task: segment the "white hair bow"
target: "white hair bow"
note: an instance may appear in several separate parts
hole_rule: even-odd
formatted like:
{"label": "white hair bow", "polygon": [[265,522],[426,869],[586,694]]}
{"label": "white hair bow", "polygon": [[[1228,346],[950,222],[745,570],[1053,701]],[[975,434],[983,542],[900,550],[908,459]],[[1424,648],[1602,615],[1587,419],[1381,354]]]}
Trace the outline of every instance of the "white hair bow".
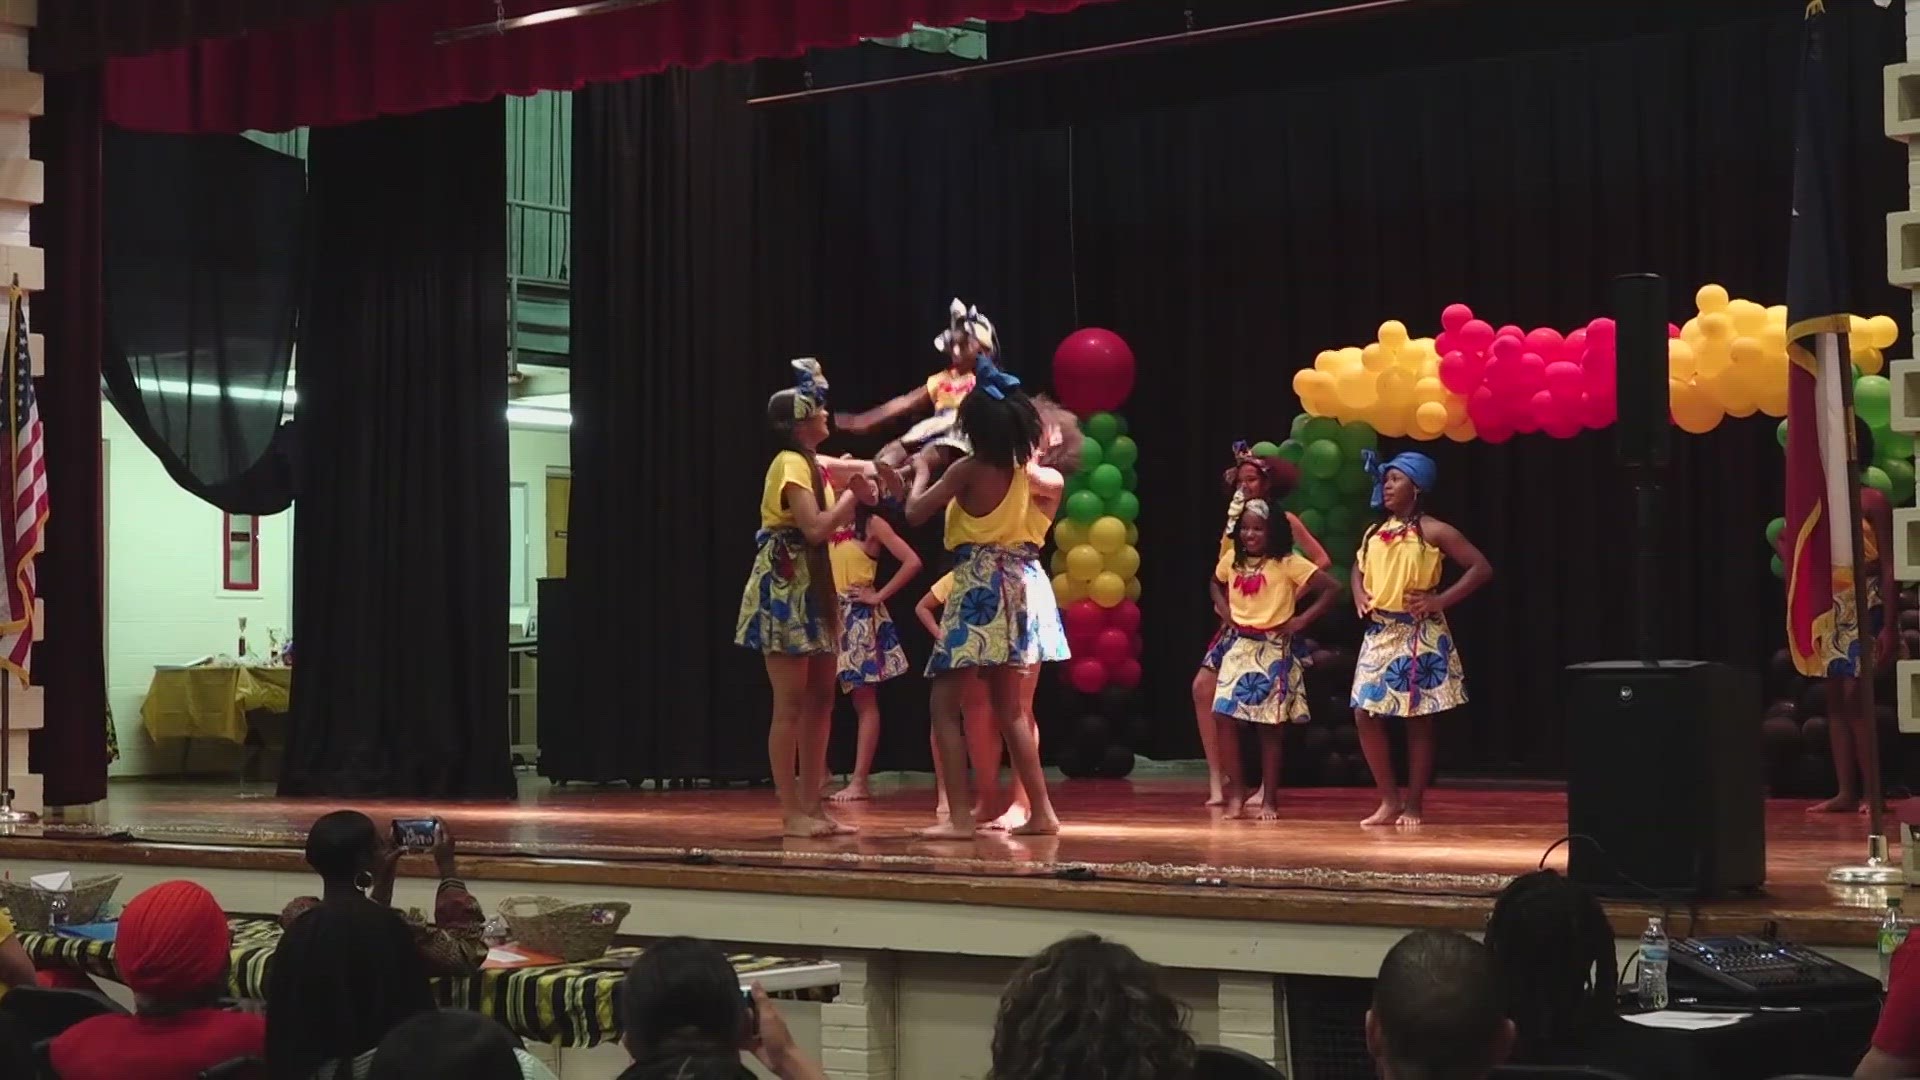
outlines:
{"label": "white hair bow", "polygon": [[945,354],[963,338],[971,338],[987,353],[997,352],[995,331],[991,321],[975,308],[956,298],[951,301],[949,309],[949,328],[936,337],[934,344],[937,351]]}

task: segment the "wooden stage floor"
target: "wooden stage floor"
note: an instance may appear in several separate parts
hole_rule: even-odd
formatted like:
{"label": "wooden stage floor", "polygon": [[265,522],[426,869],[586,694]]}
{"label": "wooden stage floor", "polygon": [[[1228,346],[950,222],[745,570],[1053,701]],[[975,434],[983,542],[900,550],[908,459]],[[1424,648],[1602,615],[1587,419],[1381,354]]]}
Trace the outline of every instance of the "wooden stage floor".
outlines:
{"label": "wooden stage floor", "polygon": [[[1066,827],[1058,837],[1020,838],[985,833],[970,843],[918,842],[909,831],[931,821],[932,791],[925,783],[880,784],[880,798],[844,809],[858,836],[816,841],[780,837],[770,789],[652,791],[524,783],[519,801],[444,805],[407,801],[279,799],[264,788],[228,783],[118,781],[91,825],[28,827],[0,840],[0,862],[20,858],[298,871],[305,830],[319,814],[349,804],[379,819],[439,814],[451,823],[467,877],[990,903],[1087,911],[1479,929],[1489,899],[1511,876],[1533,869],[1564,831],[1564,796],[1557,792],[1445,788],[1431,793],[1423,827],[1363,829],[1356,823],[1373,808],[1371,792],[1359,789],[1289,790],[1278,822],[1223,821],[1201,804],[1205,787],[1194,778],[1058,783],[1055,798]],[[1772,922],[1802,941],[1838,945],[1871,941],[1879,897],[1833,894],[1822,882],[1826,868],[1863,855],[1863,818],[1805,814],[1803,801],[1775,801],[1767,812],[1769,878],[1764,899],[1706,902],[1670,912],[1678,932],[1753,929]],[[1625,903],[1614,911],[1623,932],[1656,908]],[[1564,868],[1564,846],[1547,863]]]}

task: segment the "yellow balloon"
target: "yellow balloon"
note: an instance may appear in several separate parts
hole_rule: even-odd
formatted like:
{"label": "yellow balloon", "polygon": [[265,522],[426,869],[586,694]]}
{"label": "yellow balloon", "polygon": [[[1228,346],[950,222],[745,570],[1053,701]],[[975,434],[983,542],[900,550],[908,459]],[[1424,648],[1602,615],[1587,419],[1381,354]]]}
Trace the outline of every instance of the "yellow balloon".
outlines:
{"label": "yellow balloon", "polygon": [[1362,365],[1367,372],[1377,372],[1388,366],[1391,361],[1391,356],[1379,342],[1367,344],[1361,351]]}
{"label": "yellow balloon", "polygon": [[1769,324],[1785,326],[1787,315],[1787,307],[1783,304],[1769,305],[1765,310]]}
{"label": "yellow balloon", "polygon": [[1347,346],[1337,351],[1338,360],[1342,371],[1358,370],[1364,367],[1364,358],[1362,349],[1355,346]]}
{"label": "yellow balloon", "polygon": [[1117,574],[1103,571],[1090,582],[1086,594],[1102,607],[1110,609],[1126,598],[1126,581]]}
{"label": "yellow balloon", "polygon": [[1761,341],[1763,348],[1763,355],[1770,358],[1777,357],[1784,360],[1786,356],[1786,336],[1784,324],[1770,323],[1761,335]]}
{"label": "yellow balloon", "polygon": [[1312,368],[1295,371],[1292,381],[1292,386],[1296,394],[1302,401],[1321,396],[1325,393],[1332,390],[1334,383],[1333,377],[1324,371]]}
{"label": "yellow balloon", "polygon": [[1761,340],[1756,337],[1743,335],[1734,339],[1729,349],[1731,362],[1734,366],[1744,369],[1758,366],[1764,351],[1764,346]]}
{"label": "yellow balloon", "polygon": [[1393,367],[1378,374],[1375,384],[1377,398],[1380,404],[1392,408],[1405,408],[1413,403],[1414,395],[1414,379],[1400,367]]}
{"label": "yellow balloon", "polygon": [[1706,342],[1695,350],[1695,364],[1698,375],[1703,379],[1715,379],[1732,365],[1731,340],[1724,337],[1715,338],[1710,336]]}
{"label": "yellow balloon", "polygon": [[1410,410],[1403,408],[1390,408],[1377,405],[1367,412],[1365,419],[1375,430],[1378,435],[1393,438],[1405,437],[1408,433],[1410,421]]}
{"label": "yellow balloon", "polygon": [[1140,598],[1141,594],[1141,585],[1137,576],[1127,580],[1124,585],[1126,598],[1137,602]]}
{"label": "yellow balloon", "polygon": [[1766,309],[1751,300],[1737,299],[1730,302],[1728,310],[1735,332],[1740,335],[1755,335],[1765,328],[1768,318]]}
{"label": "yellow balloon", "polygon": [[1359,415],[1377,402],[1376,375],[1367,371],[1355,371],[1342,374],[1337,381],[1336,390],[1338,400],[1343,409]]}
{"label": "yellow balloon", "polygon": [[1704,390],[1690,383],[1670,380],[1670,407],[1675,421],[1682,429],[1695,434],[1703,433],[1716,427],[1725,414],[1724,408]]}
{"label": "yellow balloon", "polygon": [[1448,420],[1448,429],[1457,428],[1464,424],[1471,428],[1471,423],[1468,418],[1466,399],[1451,393],[1442,401],[1447,410]]}
{"label": "yellow balloon", "polygon": [[1450,440],[1461,443],[1473,441],[1478,436],[1475,427],[1470,419],[1464,419],[1458,423],[1449,425],[1445,433]]}
{"label": "yellow balloon", "polygon": [[1883,350],[1892,347],[1898,339],[1898,325],[1892,317],[1883,314],[1874,316],[1867,320],[1866,330],[1870,343],[1874,348]]}
{"label": "yellow balloon", "polygon": [[1866,343],[1868,320],[1857,315],[1848,315],[1848,334],[1854,344]]}
{"label": "yellow balloon", "polygon": [[1710,399],[1728,415],[1739,417],[1751,415],[1757,409],[1757,398],[1746,378],[1746,371],[1730,365],[1711,378],[1703,374],[1700,378],[1700,385]]}
{"label": "yellow balloon", "polygon": [[1414,415],[1415,429],[1419,432],[1429,436],[1436,436],[1444,432],[1448,426],[1448,412],[1444,405],[1434,401],[1423,401],[1416,407]]}
{"label": "yellow balloon", "polygon": [[1683,339],[1668,339],[1669,371],[1670,379],[1686,380],[1691,378],[1699,368],[1694,349]]}
{"label": "yellow balloon", "polygon": [[1314,363],[1314,369],[1329,375],[1336,374],[1340,366],[1339,354],[1333,350],[1323,350],[1316,355]]}
{"label": "yellow balloon", "polygon": [[1425,403],[1430,402],[1444,404],[1448,393],[1442,381],[1436,376],[1423,376],[1416,380],[1413,389],[1413,398],[1416,402]]}
{"label": "yellow balloon", "polygon": [[1069,550],[1087,542],[1087,533],[1085,527],[1069,518],[1063,517],[1054,524],[1053,537],[1056,546],[1062,550]]}
{"label": "yellow balloon", "polygon": [[1697,310],[1703,314],[1719,311],[1729,305],[1729,294],[1725,288],[1717,284],[1708,284],[1700,287],[1696,294],[1695,301]]}
{"label": "yellow balloon", "polygon": [[1116,517],[1110,515],[1098,518],[1087,528],[1087,544],[1103,555],[1110,555],[1126,545],[1126,524]]}
{"label": "yellow balloon", "polygon": [[1731,318],[1723,311],[1716,311],[1700,316],[1700,328],[1706,339],[1710,341],[1725,340],[1733,336],[1734,328]]}
{"label": "yellow balloon", "polygon": [[1124,580],[1133,577],[1138,571],[1141,560],[1137,549],[1129,545],[1124,545],[1106,557],[1105,569],[1119,576]]}
{"label": "yellow balloon", "polygon": [[1084,583],[1073,580],[1069,575],[1063,574],[1054,577],[1052,583],[1057,603],[1064,605],[1078,601],[1086,596],[1086,587]]}
{"label": "yellow balloon", "polygon": [[1104,561],[1099,551],[1090,544],[1083,543],[1068,550],[1068,574],[1072,579],[1082,582],[1092,582],[1102,570]]}
{"label": "yellow balloon", "polygon": [[1859,368],[1862,374],[1870,375],[1879,373],[1884,365],[1883,357],[1879,350],[1867,343],[1864,337],[1850,340],[1851,352],[1850,358],[1853,364]]}
{"label": "yellow balloon", "polygon": [[1050,575],[1057,576],[1067,572],[1066,550],[1057,548],[1052,554],[1049,561]]}
{"label": "yellow balloon", "polygon": [[1130,545],[1137,545],[1139,537],[1139,532],[1136,524],[1129,522],[1126,526],[1126,543]]}
{"label": "yellow balloon", "polygon": [[1389,350],[1396,350],[1409,342],[1409,336],[1406,326],[1398,320],[1388,320],[1380,325],[1377,332],[1377,340]]}

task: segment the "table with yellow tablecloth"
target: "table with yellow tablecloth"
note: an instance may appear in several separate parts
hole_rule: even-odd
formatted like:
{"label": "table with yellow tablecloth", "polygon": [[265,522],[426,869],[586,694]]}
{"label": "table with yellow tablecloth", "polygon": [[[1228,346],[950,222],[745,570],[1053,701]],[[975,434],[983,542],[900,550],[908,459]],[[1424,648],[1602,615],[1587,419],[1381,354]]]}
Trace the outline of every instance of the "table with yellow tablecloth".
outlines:
{"label": "table with yellow tablecloth", "polygon": [[243,745],[248,735],[247,713],[256,710],[285,714],[290,706],[291,667],[205,665],[185,668],[156,668],[141,710],[143,723],[151,738],[220,739]]}

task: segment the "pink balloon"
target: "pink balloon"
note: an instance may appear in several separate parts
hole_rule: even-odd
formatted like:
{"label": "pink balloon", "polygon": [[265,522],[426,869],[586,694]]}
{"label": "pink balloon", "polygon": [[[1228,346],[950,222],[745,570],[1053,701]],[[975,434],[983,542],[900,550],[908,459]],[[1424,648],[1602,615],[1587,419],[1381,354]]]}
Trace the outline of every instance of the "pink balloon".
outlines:
{"label": "pink balloon", "polygon": [[1108,683],[1108,673],[1105,665],[1098,659],[1083,657],[1070,660],[1066,666],[1066,672],[1069,683],[1080,693],[1089,695],[1098,694]]}
{"label": "pink balloon", "polygon": [[1129,690],[1136,688],[1142,679],[1143,667],[1138,659],[1127,658],[1108,665],[1107,675],[1112,685],[1120,689]]}
{"label": "pink balloon", "polygon": [[1490,428],[1499,428],[1507,425],[1507,412],[1492,386],[1482,385],[1468,395],[1467,412],[1478,433],[1483,433]]}
{"label": "pink balloon", "polygon": [[1670,339],[1678,339],[1681,335],[1681,328],[1677,325],[1670,322],[1666,325],[1668,330],[1667,337]]}
{"label": "pink balloon", "polygon": [[1129,640],[1130,656],[1137,658],[1144,654],[1144,644],[1143,637],[1137,630],[1129,633]]}
{"label": "pink balloon", "polygon": [[1495,338],[1491,350],[1493,356],[1499,359],[1515,359],[1525,350],[1524,341],[1516,336],[1504,336]]}
{"label": "pink balloon", "polygon": [[1469,319],[1457,332],[1461,349],[1470,355],[1484,353],[1492,344],[1495,336],[1492,327],[1483,320]]}
{"label": "pink balloon", "polygon": [[1590,346],[1584,353],[1581,364],[1588,392],[1604,391],[1610,398],[1614,393],[1616,362],[1612,350],[1600,350]]}
{"label": "pink balloon", "polygon": [[1496,338],[1507,337],[1515,338],[1525,342],[1525,331],[1517,325],[1508,324],[1500,327],[1496,333]]}
{"label": "pink balloon", "polygon": [[1469,395],[1480,384],[1483,373],[1482,367],[1458,350],[1443,355],[1438,367],[1438,375],[1443,385],[1448,391],[1460,395]]}
{"label": "pink balloon", "polygon": [[1561,352],[1561,359],[1576,363],[1582,363],[1588,335],[1586,328],[1577,328],[1566,335]]}
{"label": "pink balloon", "polygon": [[1435,337],[1434,348],[1437,354],[1444,357],[1447,353],[1458,350],[1460,346],[1452,332],[1444,330]]}
{"label": "pink balloon", "polygon": [[1552,438],[1561,439],[1573,438],[1581,432],[1582,424],[1579,414],[1579,408],[1576,403],[1569,410],[1556,412],[1549,416],[1543,426],[1543,431]]}
{"label": "pink balloon", "polygon": [[1607,317],[1600,317],[1591,321],[1587,327],[1587,341],[1590,348],[1596,348],[1609,352],[1613,351],[1616,340],[1616,330],[1614,320]]}
{"label": "pink balloon", "polygon": [[1563,360],[1547,365],[1544,372],[1545,387],[1556,401],[1577,403],[1585,390],[1586,378],[1580,365]]}
{"label": "pink balloon", "polygon": [[1053,386],[1062,406],[1083,415],[1118,408],[1127,398],[1134,386],[1135,358],[1130,348],[1117,334],[1101,328],[1085,328],[1071,333],[1056,349],[1053,366]]}
{"label": "pink balloon", "polygon": [[1091,599],[1083,599],[1069,604],[1062,611],[1062,621],[1070,647],[1077,653],[1090,651],[1095,641],[1107,626],[1107,612]]}
{"label": "pink balloon", "polygon": [[[1132,599],[1124,599],[1112,609],[1104,609],[1104,620],[1107,627],[1120,630],[1136,636],[1141,624],[1141,611]],[[1098,610],[1098,604],[1093,605]]]}
{"label": "pink balloon", "polygon": [[1519,433],[1528,434],[1541,431],[1552,412],[1552,396],[1542,389],[1521,399],[1519,406],[1514,411],[1515,430]]}
{"label": "pink balloon", "polygon": [[1457,302],[1448,305],[1443,309],[1440,320],[1443,329],[1449,332],[1458,332],[1475,317],[1469,305]]}
{"label": "pink balloon", "polygon": [[1132,657],[1131,637],[1126,631],[1115,629],[1107,629],[1098,634],[1093,647],[1093,655],[1104,663],[1111,664]]}
{"label": "pink balloon", "polygon": [[1612,399],[1589,393],[1581,398],[1578,408],[1579,420],[1584,427],[1597,430],[1610,425],[1613,421],[1614,404]]}
{"label": "pink balloon", "polygon": [[1546,362],[1539,354],[1528,352],[1521,355],[1518,362],[1518,372],[1516,382],[1521,389],[1529,393],[1541,390],[1545,384],[1545,373]]}
{"label": "pink balloon", "polygon": [[1538,327],[1528,333],[1525,340],[1529,350],[1539,355],[1549,364],[1561,358],[1564,338],[1558,331],[1548,327]]}
{"label": "pink balloon", "polygon": [[1497,424],[1489,426],[1483,426],[1476,423],[1476,433],[1479,440],[1491,444],[1500,444],[1510,440],[1515,433],[1513,428],[1504,424]]}

